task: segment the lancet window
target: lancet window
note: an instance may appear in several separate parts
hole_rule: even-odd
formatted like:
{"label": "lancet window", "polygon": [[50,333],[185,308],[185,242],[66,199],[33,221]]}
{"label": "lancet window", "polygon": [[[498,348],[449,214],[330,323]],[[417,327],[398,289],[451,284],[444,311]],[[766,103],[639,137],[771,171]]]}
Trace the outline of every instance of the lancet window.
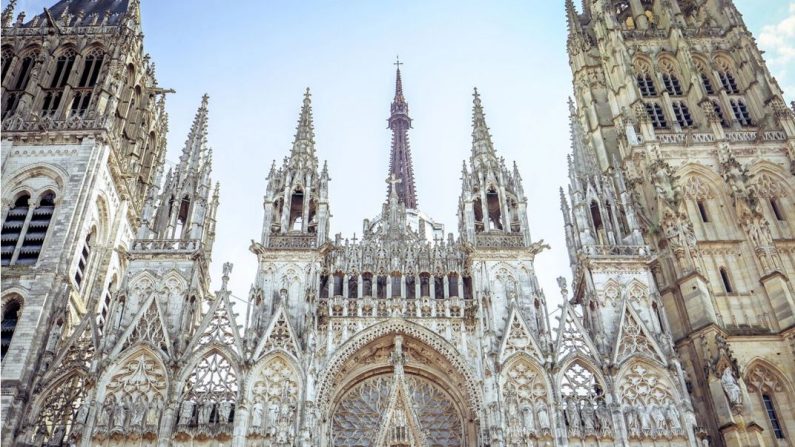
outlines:
{"label": "lancet window", "polygon": [[304,194],[303,190],[299,187],[293,191],[291,196],[289,221],[288,223],[290,231],[301,231],[303,227],[303,216]]}
{"label": "lancet window", "polygon": [[95,231],[91,231],[86,237],[81,250],[74,278],[76,284],[79,288],[82,284],[87,268],[90,259]]}
{"label": "lancet window", "polygon": [[0,358],[4,358],[10,346],[18,322],[22,307],[21,300],[17,298],[12,298],[3,306],[2,313],[2,322],[0,328]]}
{"label": "lancet window", "polygon": [[72,49],[67,49],[57,58],[55,71],[48,87],[43,90],[44,96],[41,112],[42,116],[55,116],[63,97],[64,92],[64,88],[72,72],[76,56],[76,52]]}
{"label": "lancet window", "polygon": [[752,126],[753,124],[749,111],[745,103],[742,99],[731,99],[730,103],[735,119],[740,125],[745,127]]}
{"label": "lancet window", "polygon": [[722,281],[724,292],[728,294],[734,293],[734,289],[727,270],[724,266],[719,268],[719,273]]}
{"label": "lancet window", "polygon": [[95,47],[84,59],[84,65],[77,86],[73,89],[74,95],[71,106],[71,115],[84,116],[91,102],[93,90],[97,82],[104,58],[103,52],[99,49]]}
{"label": "lancet window", "polygon": [[[9,81],[7,85],[3,100],[2,109],[2,117],[5,118],[12,115],[15,112],[22,94],[26,89],[30,78],[31,72],[39,56],[38,50],[33,50],[26,53],[16,65],[18,68],[16,72],[16,76]],[[8,69],[4,64],[4,70]]]}
{"label": "lancet window", "polygon": [[692,116],[689,109],[687,105],[684,101],[673,101],[672,104],[673,109],[675,118],[680,127],[685,128],[692,127],[694,123]]}
{"label": "lancet window", "polygon": [[668,126],[662,107],[657,102],[645,103],[646,111],[648,116],[651,121],[652,125],[655,129],[666,129]]}
{"label": "lancet window", "polygon": [[502,213],[499,195],[495,188],[491,187],[486,193],[487,207],[489,223],[489,230],[503,230]]}
{"label": "lancet window", "polygon": [[2,59],[2,71],[0,77],[0,81],[4,81],[7,73],[11,65],[14,55],[13,50],[7,46],[2,48],[2,53],[1,51]]}
{"label": "lancet window", "polygon": [[49,191],[42,195],[38,207],[30,207],[30,196],[26,193],[22,194],[15,202],[14,206],[9,211],[2,229],[2,265],[31,265],[37,262],[54,212],[55,202],[54,204],[55,194]]}

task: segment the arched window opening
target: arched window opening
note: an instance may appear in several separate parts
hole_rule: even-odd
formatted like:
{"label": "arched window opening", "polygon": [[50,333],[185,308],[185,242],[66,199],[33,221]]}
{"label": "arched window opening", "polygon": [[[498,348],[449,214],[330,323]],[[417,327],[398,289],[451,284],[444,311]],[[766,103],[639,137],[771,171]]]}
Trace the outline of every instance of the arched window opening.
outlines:
{"label": "arched window opening", "polygon": [[115,285],[116,279],[114,276],[111,280],[107,288],[103,299],[98,310],[96,319],[98,332],[102,335],[108,317],[108,313],[111,305],[112,299],[112,294],[115,290]]}
{"label": "arched window opening", "polygon": [[24,265],[31,265],[36,263],[42,250],[43,245],[54,211],[55,204],[54,203],[55,195],[51,192],[47,192],[42,196],[39,206],[33,209],[18,256],[16,263]]}
{"label": "arched window opening", "polygon": [[675,118],[680,127],[687,128],[692,127],[694,123],[692,116],[685,102],[681,101],[673,101],[672,105],[674,112]]}
{"label": "arched window opening", "polygon": [[783,213],[779,202],[777,198],[771,197],[769,201],[771,208],[775,217],[778,221],[785,221],[786,219],[784,213]]}
{"label": "arched window opening", "polygon": [[744,101],[740,99],[733,99],[729,101],[735,118],[740,125],[745,127],[752,126],[753,124],[749,111]]}
{"label": "arched window opening", "polygon": [[701,82],[706,94],[709,95],[713,95],[715,94],[715,90],[711,80],[707,74],[703,72],[700,73]]}
{"label": "arched window opening", "polygon": [[445,298],[444,291],[444,276],[434,276],[434,299],[441,299]]}
{"label": "arched window opening", "polygon": [[728,124],[725,118],[722,108],[717,100],[712,100],[711,102],[713,106],[713,109],[716,115],[719,119],[722,127],[727,128]]}
{"label": "arched window opening", "polygon": [[731,283],[727,270],[723,267],[722,266],[719,270],[725,293],[729,294],[734,293],[734,290]]}
{"label": "arched window opening", "polygon": [[44,89],[45,94],[42,106],[42,116],[54,116],[57,112],[62,99],[65,87],[73,68],[75,60],[76,54],[71,48],[61,54],[57,59],[54,73],[48,88]]}
{"label": "arched window opening", "polygon": [[482,203],[479,197],[473,200],[473,206],[475,222],[475,231],[480,232],[484,231],[483,214]]}
{"label": "arched window opening", "polygon": [[329,298],[329,276],[324,274],[320,276],[320,289],[319,294],[320,298]]}
{"label": "arched window opening", "polygon": [[358,298],[358,276],[356,275],[351,275],[348,280],[348,297],[351,298]]}
{"label": "arched window opening", "polygon": [[89,260],[92,249],[92,241],[94,234],[93,230],[87,235],[82,248],[74,278],[76,285],[80,288],[82,284]]}
{"label": "arched window opening", "polygon": [[421,297],[430,297],[430,274],[426,272],[420,274],[420,293]]}
{"label": "arched window opening", "polygon": [[104,59],[104,55],[98,48],[89,53],[84,60],[84,66],[78,85],[79,88],[88,87],[93,87],[96,85]]}
{"label": "arched window opening", "polygon": [[4,81],[13,59],[13,53],[10,47],[4,47],[2,50],[2,72],[0,76],[0,81]]}
{"label": "arched window opening", "polygon": [[180,206],[177,217],[175,231],[175,238],[184,239],[184,234],[185,226],[187,222],[191,204],[188,196],[184,196],[180,203]]}
{"label": "arched window opening", "polygon": [[384,299],[386,298],[386,294],[387,278],[385,275],[379,275],[377,278],[377,298]]}
{"label": "arched window opening", "polygon": [[391,276],[391,297],[396,298],[401,297],[401,293],[402,277],[400,274],[395,274]]}
{"label": "arched window opening", "polygon": [[[22,94],[25,90],[29,81],[32,68],[38,56],[38,52],[30,52],[21,59],[17,64],[18,68],[16,73],[16,77],[9,82],[3,99],[2,108],[2,119],[14,114]],[[7,69],[4,61],[4,70]]]}
{"label": "arched window opening", "polygon": [[340,272],[338,272],[334,274],[334,286],[333,293],[334,291],[334,296],[342,296],[343,294],[343,274]]}
{"label": "arched window opening", "polygon": [[696,202],[700,217],[702,222],[706,223],[710,222],[709,216],[704,202],[701,199]]}
{"label": "arched window opening", "polygon": [[228,427],[234,420],[234,412],[237,400],[238,388],[236,372],[228,360],[223,356],[217,353],[212,353],[201,360],[187,381],[185,394],[180,411],[179,426],[203,427],[212,424],[221,424]]}
{"label": "arched window opening", "polygon": [[666,120],[661,106],[657,103],[646,103],[645,105],[647,113],[652,125],[656,129],[665,129],[669,126]]}
{"label": "arched window opening", "polygon": [[600,243],[604,243],[603,237],[604,229],[604,224],[599,207],[598,203],[596,201],[592,201],[590,205],[590,212],[593,224],[594,229],[596,236],[600,239]]}
{"label": "arched window opening", "polygon": [[405,277],[406,291],[406,299],[416,299],[416,288],[415,290],[416,284],[414,275],[410,275]]}
{"label": "arched window opening", "polygon": [[651,75],[646,73],[641,73],[643,74],[638,74],[636,78],[638,87],[642,96],[645,97],[650,97],[657,96],[657,92]]}
{"label": "arched window opening", "polygon": [[289,221],[289,227],[291,230],[298,231],[302,231],[303,220],[302,218],[303,214],[304,194],[302,188],[296,188],[291,197]]}
{"label": "arched window opening", "polygon": [[0,249],[2,265],[6,266],[11,264],[16,247],[22,235],[24,224],[27,218],[29,211],[29,203],[30,197],[26,192],[17,198],[13,207],[9,209],[6,219],[2,227],[2,233]]}
{"label": "arched window opening", "polygon": [[0,358],[4,358],[8,350],[16,328],[18,321],[21,308],[21,302],[15,299],[8,302],[3,309],[2,321],[0,335]]}
{"label": "arched window opening", "polygon": [[734,76],[730,71],[726,70],[718,71],[718,76],[720,80],[722,86],[728,94],[739,94],[739,89],[736,80]]}
{"label": "arched window opening", "polygon": [[779,420],[775,407],[773,400],[768,394],[763,394],[762,398],[768,418],[773,429],[773,433],[776,439],[784,439],[784,433]]}
{"label": "arched window opening", "polygon": [[458,273],[450,273],[448,276],[448,295],[451,297],[459,297],[458,277]]}
{"label": "arched window opening", "polygon": [[499,196],[497,192],[493,187],[486,194],[489,222],[489,230],[503,230],[503,225],[501,221],[501,212]]}
{"label": "arched window opening", "polygon": [[464,288],[463,293],[463,298],[466,299],[473,299],[472,278],[469,276],[464,276],[463,279],[463,284]]}
{"label": "arched window opening", "polygon": [[684,93],[680,81],[676,75],[667,73],[663,73],[662,76],[664,86],[667,92],[671,95],[676,96],[680,96]]}
{"label": "arched window opening", "polygon": [[372,297],[372,273],[367,272],[362,274],[362,297]]}

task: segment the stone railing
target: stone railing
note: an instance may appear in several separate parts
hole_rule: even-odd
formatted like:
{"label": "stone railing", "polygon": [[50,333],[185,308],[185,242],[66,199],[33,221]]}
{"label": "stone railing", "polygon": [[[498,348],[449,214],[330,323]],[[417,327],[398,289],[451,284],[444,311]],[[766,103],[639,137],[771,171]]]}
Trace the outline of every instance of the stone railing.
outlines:
{"label": "stone railing", "polygon": [[416,318],[464,318],[466,308],[473,306],[474,300],[455,297],[437,299],[429,297],[423,297],[418,299],[388,298],[376,298],[372,297],[356,298],[346,298],[338,296],[321,299],[318,305],[320,314],[333,318],[386,318],[393,317]]}
{"label": "stone railing", "polygon": [[313,234],[305,235],[306,234],[294,235],[277,235],[271,234],[269,238],[268,248],[283,249],[310,249],[316,247],[316,243],[317,235]]}
{"label": "stone railing", "polygon": [[96,130],[107,129],[108,122],[106,117],[92,118],[84,118],[77,115],[73,115],[69,118],[56,120],[49,117],[42,117],[30,116],[26,118],[20,115],[12,115],[2,121],[2,131],[18,131],[22,132],[27,131],[64,130]]}
{"label": "stone railing", "polygon": [[188,253],[197,251],[203,249],[203,243],[199,240],[187,240],[165,239],[140,239],[133,242],[130,253],[146,253],[161,252]]}
{"label": "stone railing", "polygon": [[479,248],[521,248],[525,247],[523,235],[519,233],[487,232],[489,233],[480,233],[476,234],[476,246]]}
{"label": "stone railing", "polygon": [[646,246],[626,246],[604,245],[598,245],[596,246],[587,246],[583,248],[584,253],[589,256],[603,257],[612,256],[648,256],[650,253],[650,249]]}

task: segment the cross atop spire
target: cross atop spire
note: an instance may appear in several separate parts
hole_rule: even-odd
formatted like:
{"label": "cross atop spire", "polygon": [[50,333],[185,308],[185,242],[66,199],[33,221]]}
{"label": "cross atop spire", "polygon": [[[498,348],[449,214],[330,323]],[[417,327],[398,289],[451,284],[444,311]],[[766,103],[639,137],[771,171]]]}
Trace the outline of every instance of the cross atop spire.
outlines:
{"label": "cross atop spire", "polygon": [[400,202],[410,209],[417,209],[417,203],[412,164],[408,136],[408,131],[411,127],[411,120],[408,114],[408,105],[404,97],[400,67],[403,63],[398,58],[394,64],[397,68],[396,73],[395,95],[391,107],[391,114],[388,120],[388,126],[393,132],[390,159],[390,167],[389,178],[400,180],[396,182],[389,182],[387,193],[387,202],[394,190]]}
{"label": "cross atop spire", "polygon": [[311,93],[308,86],[305,91],[293,145],[290,156],[290,162],[294,165],[297,163],[304,166],[309,166],[314,169],[316,165],[317,161],[315,153],[315,139],[311,101]]}
{"label": "cross atop spire", "polygon": [[485,120],[485,115],[481,101],[480,94],[475,86],[473,93],[472,139],[473,137],[472,146],[473,157],[480,157],[484,156],[495,161],[496,161],[496,154],[489,130]]}
{"label": "cross atop spire", "polygon": [[198,173],[210,159],[210,153],[207,142],[208,124],[208,108],[209,96],[205,93],[202,97],[201,103],[196,113],[181,156],[179,165],[177,169],[177,175],[184,176]]}

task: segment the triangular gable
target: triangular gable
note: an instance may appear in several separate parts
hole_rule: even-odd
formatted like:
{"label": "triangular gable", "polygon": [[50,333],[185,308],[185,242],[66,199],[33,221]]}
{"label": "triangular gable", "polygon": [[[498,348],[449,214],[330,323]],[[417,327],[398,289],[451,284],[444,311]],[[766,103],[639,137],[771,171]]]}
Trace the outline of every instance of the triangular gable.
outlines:
{"label": "triangular gable", "polygon": [[254,354],[254,359],[258,358],[263,353],[278,349],[283,350],[298,358],[300,351],[297,338],[281,303],[277,308],[265,333],[265,335],[257,347]]}
{"label": "triangular gable", "polygon": [[579,353],[592,359],[598,363],[597,349],[582,325],[570,304],[565,301],[563,309],[563,318],[558,330],[558,335],[555,350],[556,359],[559,362],[574,353]]}
{"label": "triangular gable", "polygon": [[237,325],[235,323],[236,319],[228,299],[228,294],[222,291],[217,294],[216,299],[212,304],[204,316],[195,336],[185,352],[190,352],[199,346],[204,346],[215,343],[225,346],[234,352],[240,355],[243,351],[242,344]]}
{"label": "triangular gable", "polygon": [[90,369],[92,360],[95,358],[96,348],[98,345],[98,336],[93,319],[94,316],[89,312],[85,315],[80,323],[60,349],[58,354],[53,361],[45,375],[45,382],[53,377],[57,377],[67,370],[78,368],[85,370],[87,373]]}
{"label": "triangular gable", "polygon": [[649,334],[649,332],[633,308],[624,300],[623,309],[612,363],[619,364],[629,357],[635,355],[642,355],[665,364],[664,356],[660,348],[655,341]]}
{"label": "triangular gable", "polygon": [[[406,388],[403,373],[395,373],[393,381],[393,385],[388,406],[384,414],[374,445],[377,447],[386,447],[391,445],[392,440],[390,435],[401,432],[405,433],[405,438],[400,440],[405,442],[405,445],[420,446],[427,445],[424,434],[409,394]],[[404,430],[395,430],[401,428]]]}
{"label": "triangular gable", "polygon": [[516,304],[512,305],[500,350],[499,358],[502,362],[516,352],[525,352],[540,363],[544,362],[541,352],[524,319],[518,311]]}
{"label": "triangular gable", "polygon": [[155,299],[155,294],[152,294],[141,308],[130,325],[123,333],[111,354],[116,355],[136,343],[141,341],[148,342],[153,346],[160,349],[171,357],[171,343],[163,314],[157,299]]}

